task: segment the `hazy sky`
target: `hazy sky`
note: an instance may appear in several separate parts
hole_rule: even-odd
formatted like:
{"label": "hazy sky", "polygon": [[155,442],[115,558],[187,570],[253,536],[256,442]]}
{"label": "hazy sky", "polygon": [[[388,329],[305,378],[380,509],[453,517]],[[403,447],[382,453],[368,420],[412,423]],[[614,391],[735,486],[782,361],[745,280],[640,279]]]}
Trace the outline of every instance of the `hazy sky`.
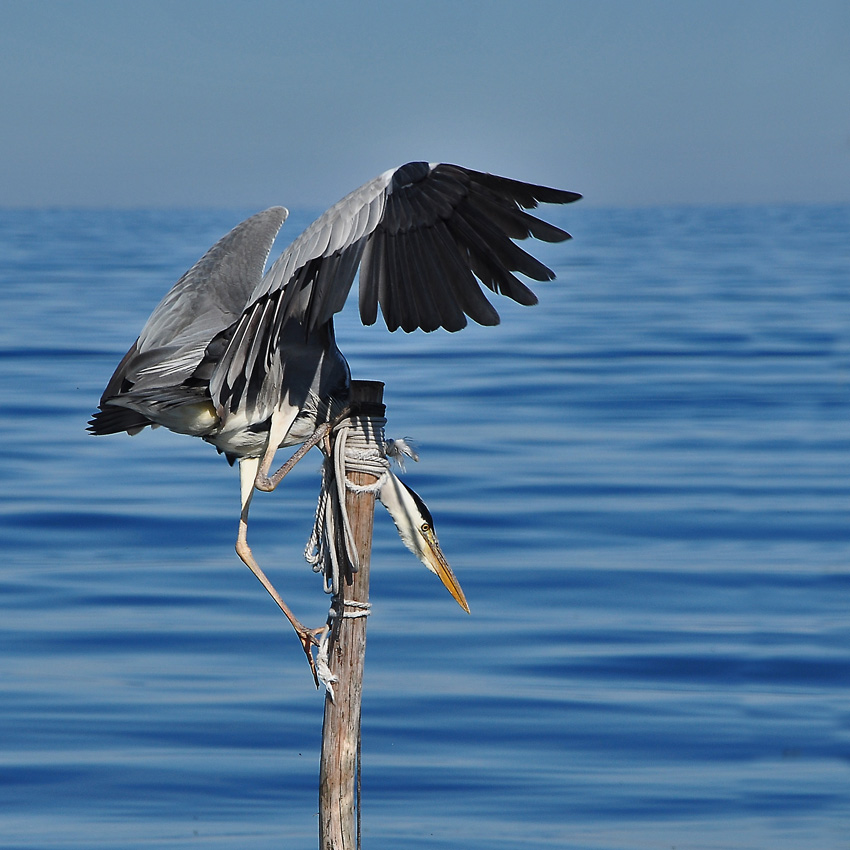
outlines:
{"label": "hazy sky", "polygon": [[278,0],[0,0],[0,206],[25,206],[325,206],[383,170],[412,159],[441,160],[581,191],[591,204],[850,202],[850,4],[847,0],[658,2],[540,0],[477,2]]}

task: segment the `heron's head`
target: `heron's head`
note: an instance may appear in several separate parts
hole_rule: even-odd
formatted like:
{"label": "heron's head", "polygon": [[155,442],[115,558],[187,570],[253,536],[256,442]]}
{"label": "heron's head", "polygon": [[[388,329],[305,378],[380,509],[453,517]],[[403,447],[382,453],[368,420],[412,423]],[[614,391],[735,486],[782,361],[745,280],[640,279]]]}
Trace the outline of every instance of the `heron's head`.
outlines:
{"label": "heron's head", "polygon": [[431,513],[420,497],[411,489],[390,472],[387,480],[381,489],[379,497],[391,516],[406,547],[417,556],[428,569],[439,577],[446,588],[462,608],[469,614],[470,610],[461,586],[442,552],[437,538]]}

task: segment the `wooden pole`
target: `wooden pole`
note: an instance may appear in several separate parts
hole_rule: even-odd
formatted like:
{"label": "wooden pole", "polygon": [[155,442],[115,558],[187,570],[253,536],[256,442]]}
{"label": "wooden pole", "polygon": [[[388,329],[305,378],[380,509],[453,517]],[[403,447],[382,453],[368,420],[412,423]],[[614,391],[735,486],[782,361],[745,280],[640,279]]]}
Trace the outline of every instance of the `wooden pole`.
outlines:
{"label": "wooden pole", "polygon": [[[337,604],[339,614],[329,641],[328,662],[331,672],[339,680],[333,684],[335,698],[333,702],[327,694],[325,701],[320,776],[319,807],[319,850],[358,850],[360,810],[359,787],[359,752],[362,684],[365,656],[367,617],[345,619],[341,617],[343,605]],[[349,586],[341,581],[340,595],[348,602],[369,603],[369,576],[375,497],[375,493],[346,491],[346,506],[359,558],[359,569]],[[370,381],[353,381],[351,389],[352,408],[383,416],[383,383]],[[377,479],[366,473],[352,473],[351,482],[360,486],[373,484]]]}

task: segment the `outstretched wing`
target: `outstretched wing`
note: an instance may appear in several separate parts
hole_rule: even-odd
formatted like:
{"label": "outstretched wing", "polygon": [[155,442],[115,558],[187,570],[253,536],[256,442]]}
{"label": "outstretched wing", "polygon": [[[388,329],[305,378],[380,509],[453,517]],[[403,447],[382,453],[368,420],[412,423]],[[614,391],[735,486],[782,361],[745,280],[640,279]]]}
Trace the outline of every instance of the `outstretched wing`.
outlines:
{"label": "outstretched wing", "polygon": [[553,280],[553,272],[513,242],[530,236],[553,243],[570,238],[568,233],[525,212],[541,203],[565,204],[581,198],[579,194],[503,178],[452,165],[416,162],[388,171],[357,189],[325,212],[292,243],[269,269],[240,318],[211,382],[214,403],[234,407],[233,387],[259,386],[272,362],[282,326],[295,318],[309,335],[325,324],[343,305],[360,268],[360,316],[365,325],[375,323],[379,304],[389,330],[460,330],[469,318],[483,325],[497,325],[500,317],[481,290],[479,283],[520,303],[536,304],[536,296],[514,275],[515,271],[535,280]]}
{"label": "outstretched wing", "polygon": [[217,334],[231,325],[244,312],[251,293],[261,281],[265,264],[276,236],[288,213],[284,207],[273,207],[248,218],[219,240],[170,290],[155,309],[142,330],[137,345],[140,356],[155,351],[175,353],[159,358],[156,366],[148,367],[146,374],[184,373],[188,376],[203,356],[206,346]]}
{"label": "outstretched wing", "polygon": [[119,364],[101,398],[101,411],[94,415],[89,429],[95,433],[112,433],[123,430],[135,431],[155,421],[162,409],[196,401],[183,382],[194,376],[211,341],[235,323],[244,310],[252,292],[259,285],[272,244],[288,212],[283,207],[274,207],[253,216],[238,225],[221,239],[174,285],[151,314],[137,340]]}
{"label": "outstretched wing", "polygon": [[281,306],[288,315],[295,315],[312,331],[342,308],[360,264],[360,311],[363,324],[374,324],[379,303],[389,330],[434,330],[441,327],[454,332],[466,325],[466,315],[481,324],[497,324],[498,315],[483,294],[475,278],[484,285],[525,305],[537,302],[534,294],[511,273],[518,272],[535,280],[553,280],[554,273],[512,242],[532,236],[551,243],[568,239],[569,234],[525,212],[540,202],[562,204],[577,200],[581,195],[495,176],[452,165],[415,162],[387,172],[356,190],[322,215],[275,261],[251,301],[285,288],[287,294]]}

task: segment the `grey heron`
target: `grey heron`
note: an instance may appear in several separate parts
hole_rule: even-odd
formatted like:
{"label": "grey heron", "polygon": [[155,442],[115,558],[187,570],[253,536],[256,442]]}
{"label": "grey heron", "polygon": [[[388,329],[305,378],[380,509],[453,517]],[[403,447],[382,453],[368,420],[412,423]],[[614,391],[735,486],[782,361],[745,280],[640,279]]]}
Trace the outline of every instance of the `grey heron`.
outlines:
{"label": "grey heron", "polygon": [[[569,233],[526,212],[541,203],[564,204],[580,199],[580,194],[500,177],[449,164],[413,162],[388,171],[355,190],[318,217],[263,274],[274,241],[288,213],[283,207],[272,207],[245,220],[216,243],[165,295],[110,378],[88,430],[94,434],[136,433],[148,426],[163,426],[175,432],[200,437],[239,465],[242,500],[236,551],[274,599],[296,631],[312,667],[316,631],[303,627],[265,576],[247,542],[248,513],[254,489],[273,490],[294,462],[269,475],[277,449],[302,444],[297,457],[321,441],[333,421],[346,411],[350,382],[349,368],[334,339],[333,316],[341,310],[359,270],[359,314],[364,325],[374,324],[379,305],[388,330],[459,331],[469,318],[482,325],[497,325],[500,318],[478,283],[525,306],[537,303],[534,293],[512,273],[518,272],[536,281],[553,280],[553,272],[514,242],[531,236],[550,243],[569,239]],[[457,601],[468,611],[463,592],[439,550],[430,515],[420,498],[393,476],[383,499],[405,543],[443,582]]]}

